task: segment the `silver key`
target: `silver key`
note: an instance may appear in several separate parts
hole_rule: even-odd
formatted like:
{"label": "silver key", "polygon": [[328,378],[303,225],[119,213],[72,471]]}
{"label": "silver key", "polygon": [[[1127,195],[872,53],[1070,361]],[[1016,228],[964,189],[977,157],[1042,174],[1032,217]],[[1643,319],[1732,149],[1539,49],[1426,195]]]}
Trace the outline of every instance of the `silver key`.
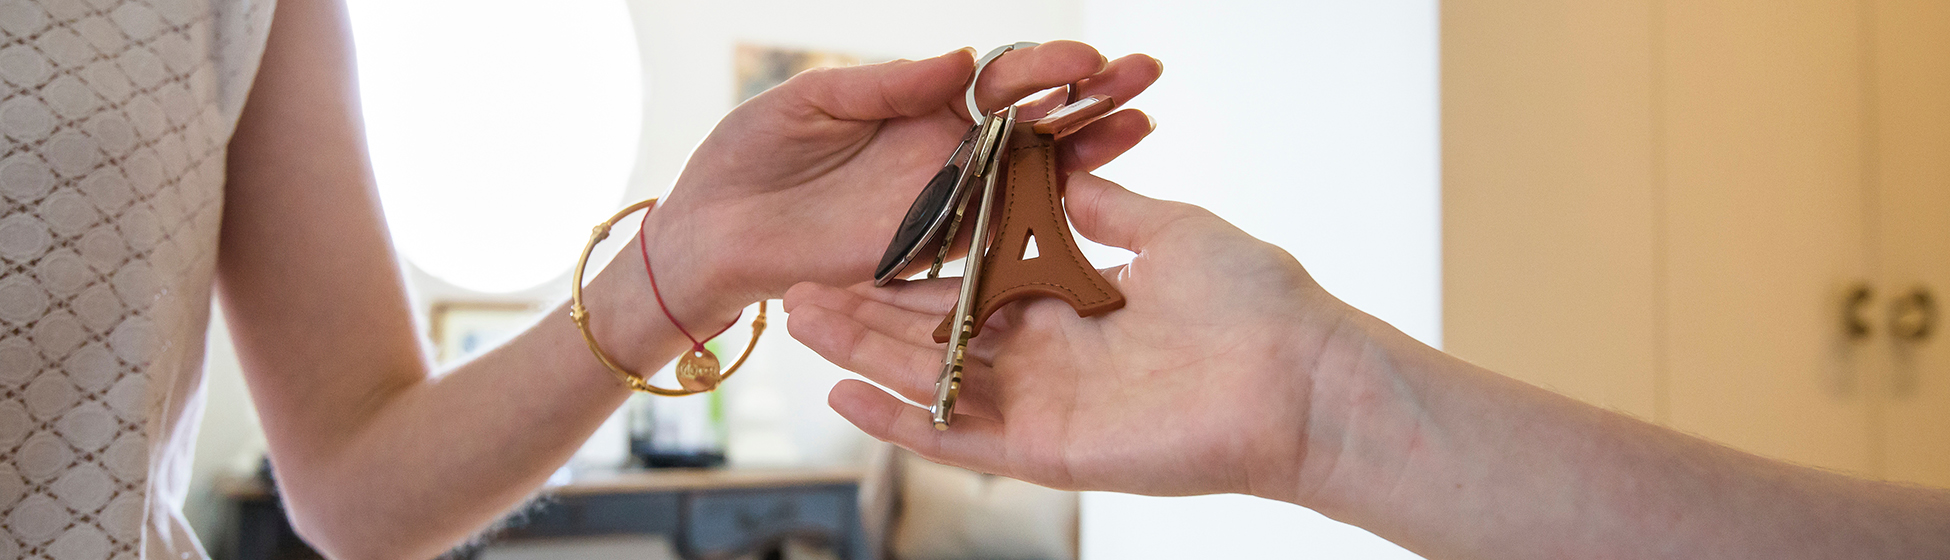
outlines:
{"label": "silver key", "polygon": [[[975,163],[986,160],[987,154],[977,153],[985,144],[979,141],[985,134],[981,129],[990,119],[980,113],[975,98],[975,86],[987,64],[1014,49],[1036,46],[1034,42],[1020,42],[996,48],[977,61],[965,97],[973,125],[962,141],[950,155],[946,164],[932,178],[911,206],[875,270],[875,286],[883,286],[890,282],[932,243],[941,243],[928,272],[928,278],[937,278],[948,253],[947,247],[954,242],[973,191],[966,186]],[[967,160],[962,160],[964,148],[978,148],[967,152]]]}
{"label": "silver key", "polygon": [[999,166],[1015,123],[1016,107],[1011,106],[988,117],[975,153],[978,159],[970,162],[974,177],[983,179],[983,191],[973,230],[960,292],[954,312],[955,319],[941,373],[938,378],[934,404],[930,409],[934,426],[939,430],[948,430],[961,385],[968,342],[974,327],[976,308],[974,300],[978,291],[983,262],[989,243],[989,228],[999,176],[1003,171]]}

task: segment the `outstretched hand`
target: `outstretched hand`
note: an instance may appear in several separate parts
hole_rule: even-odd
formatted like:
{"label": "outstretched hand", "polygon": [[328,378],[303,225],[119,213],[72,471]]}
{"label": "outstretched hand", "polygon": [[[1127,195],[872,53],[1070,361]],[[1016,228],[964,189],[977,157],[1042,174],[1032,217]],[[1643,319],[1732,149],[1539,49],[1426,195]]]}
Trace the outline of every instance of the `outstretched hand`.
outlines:
{"label": "outstretched hand", "polygon": [[[1077,231],[1094,240],[1136,252],[1131,264],[1105,271],[1128,301],[1125,309],[1086,319],[1058,300],[1042,299],[1006,307],[973,342],[953,428],[937,432],[927,412],[865,383],[847,380],[834,388],[828,400],[837,411],[865,432],[933,460],[1058,488],[1108,490],[1167,495],[1239,492],[1294,499],[1305,448],[1312,374],[1318,364],[1348,360],[1335,341],[1353,311],[1320,288],[1289,253],[1252,237],[1200,207],[1145,198],[1103,179],[1080,172],[1071,176],[1066,204]],[[938,279],[875,288],[868,282],[844,289],[809,283],[796,286],[786,294],[790,333],[821,355],[916,402],[931,402],[944,351],[930,335],[955,303],[959,279]]]}
{"label": "outstretched hand", "polygon": [[[695,289],[677,288],[678,293],[721,300],[705,307],[734,308],[759,298],[776,297],[795,282],[809,280],[841,285],[868,278],[906,209],[970,126],[963,94],[975,60],[966,48],[930,59],[808,71],[746,102],[729,114],[696,150],[674,188],[651,219],[649,238],[661,281],[665,267],[697,274]],[[1104,94],[1123,104],[1155,82],[1162,67],[1149,56],[1133,55],[1109,62],[1088,44],[1058,41],[1007,53],[986,67],[977,90],[978,104],[991,111],[1047,89],[1077,83],[1081,95]],[[1127,109],[1098,120],[1062,140],[1059,164],[1083,171],[1104,164],[1140,141],[1152,129],[1148,116]],[[1028,116],[1052,109],[1061,100],[1047,99],[1026,106]]]}

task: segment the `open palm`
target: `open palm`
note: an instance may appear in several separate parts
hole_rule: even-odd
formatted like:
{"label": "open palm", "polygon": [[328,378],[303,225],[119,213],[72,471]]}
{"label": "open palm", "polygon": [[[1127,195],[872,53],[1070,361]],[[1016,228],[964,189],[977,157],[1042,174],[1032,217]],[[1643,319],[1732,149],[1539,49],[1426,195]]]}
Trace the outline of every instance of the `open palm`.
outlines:
{"label": "open palm", "polygon": [[[970,126],[962,95],[975,61],[967,50],[931,59],[806,72],[738,107],[700,144],[654,222],[654,238],[707,254],[720,290],[748,300],[776,296],[795,281],[810,280],[839,284],[867,279],[908,206]],[[977,92],[978,102],[991,111],[1043,90],[1078,82],[1082,94],[1106,94],[1121,102],[1135,96],[1156,80],[1161,69],[1156,60],[1136,54],[1109,63],[1091,47],[1077,42],[1060,41],[1008,53],[985,69]],[[1148,118],[1135,111],[1125,111],[1096,122],[1065,139],[1064,164],[1080,169],[1095,168],[1136,144],[1151,130]],[[1029,106],[1029,115],[1051,108],[1053,99]]]}
{"label": "open palm", "polygon": [[[1222,492],[1291,493],[1264,485],[1296,485],[1305,432],[1310,370],[1346,315],[1345,306],[1322,291],[1288,253],[1253,238],[1201,208],[1143,197],[1081,172],[1072,176],[1067,208],[1078,231],[1095,240],[1137,252],[1131,264],[1106,272],[1128,301],[1126,308],[1094,318],[1080,318],[1059,300],[1040,300],[1004,308],[974,342],[954,425],[949,431],[934,431],[928,413],[860,382],[843,382],[831,395],[831,406],[866,432],[934,460],[1059,488],[1117,490],[1172,495]],[[791,334],[827,358],[918,402],[930,402],[943,351],[930,334],[954,304],[958,281],[945,279],[877,288],[864,284],[843,289],[811,284],[796,285],[786,298]]]}

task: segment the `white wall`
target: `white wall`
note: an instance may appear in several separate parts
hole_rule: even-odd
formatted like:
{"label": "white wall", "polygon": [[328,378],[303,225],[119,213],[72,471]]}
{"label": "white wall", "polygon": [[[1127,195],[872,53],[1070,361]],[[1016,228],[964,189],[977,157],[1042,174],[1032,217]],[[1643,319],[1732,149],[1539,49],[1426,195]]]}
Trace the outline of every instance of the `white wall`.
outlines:
{"label": "white wall", "polygon": [[[1158,120],[1158,130],[1128,157],[1103,168],[1099,174],[1148,195],[1197,203],[1296,255],[1330,292],[1429,343],[1440,343],[1437,6],[1433,0],[1382,0],[1358,2],[1215,0],[1193,3],[1152,0],[1084,0],[1084,39],[1109,52],[1144,52],[1162,59],[1166,70],[1159,84],[1134,103]],[[1085,559],[1200,558],[1392,558],[1414,556],[1362,531],[1292,506],[1236,495],[1174,499],[1090,492],[1083,499],[1082,547]]]}

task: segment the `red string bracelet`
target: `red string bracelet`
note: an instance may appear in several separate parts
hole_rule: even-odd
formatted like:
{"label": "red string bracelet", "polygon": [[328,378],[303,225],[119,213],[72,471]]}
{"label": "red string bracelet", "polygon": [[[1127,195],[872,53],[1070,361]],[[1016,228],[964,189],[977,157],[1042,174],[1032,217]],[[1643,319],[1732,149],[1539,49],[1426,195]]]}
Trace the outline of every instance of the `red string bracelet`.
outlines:
{"label": "red string bracelet", "polygon": [[[676,369],[678,379],[685,386],[681,389],[669,389],[649,384],[647,377],[624,367],[602,350],[591,328],[591,314],[585,303],[583,284],[588,263],[597,245],[609,237],[612,228],[629,215],[654,208],[658,199],[652,198],[628,206],[594,227],[577,261],[572,278],[569,315],[595,358],[620,381],[632,390],[663,396],[686,396],[712,390],[724,379],[734,374],[750,356],[767,325],[767,301],[758,301],[758,312],[751,324],[752,335],[740,356],[720,372],[716,358],[688,333],[683,333],[694,342],[693,351],[686,353],[678,362]],[[682,331],[682,327],[664,306],[663,313]],[[651,276],[653,292],[662,307],[663,301]],[[649,266],[647,248],[644,252],[646,274]],[[640,233],[639,240],[640,246],[645,240]]]}
{"label": "red string bracelet", "polygon": [[[649,240],[643,239],[643,230],[649,229],[649,213],[643,213],[643,221],[636,229],[636,247],[643,255],[643,275],[649,276],[649,294],[657,298],[657,307],[677,328],[690,342],[690,353],[685,357],[706,357],[711,352],[704,348],[705,341],[711,341],[736,326],[738,318],[745,318],[745,310],[739,310],[736,317],[731,319],[731,324],[727,324],[716,333],[702,340],[690,335],[690,330],[684,330],[684,322],[677,322],[677,316],[671,313],[671,307],[663,301],[663,293],[657,289],[657,274],[649,265]],[[716,368],[717,358],[712,356],[712,367]]]}

